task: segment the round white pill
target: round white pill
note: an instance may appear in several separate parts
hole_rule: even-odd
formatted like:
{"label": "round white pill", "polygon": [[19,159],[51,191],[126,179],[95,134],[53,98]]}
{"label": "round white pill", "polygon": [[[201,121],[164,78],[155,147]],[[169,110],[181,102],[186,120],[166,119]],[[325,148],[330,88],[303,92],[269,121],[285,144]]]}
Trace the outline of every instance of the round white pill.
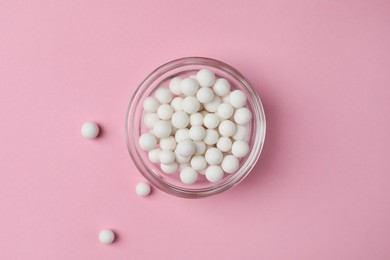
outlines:
{"label": "round white pill", "polygon": [[186,156],[188,157],[181,156],[175,152],[176,160],[177,163],[182,164],[188,164],[190,161],[191,160],[191,156]]}
{"label": "round white pill", "polygon": [[147,133],[145,133],[141,135],[139,139],[139,144],[142,150],[149,151],[155,148],[157,144],[157,140],[155,136],[153,134]]}
{"label": "round white pill", "polygon": [[147,112],[156,112],[159,106],[160,105],[158,101],[155,97],[150,96],[146,98],[145,98],[143,102],[143,109]]}
{"label": "round white pill", "polygon": [[170,164],[174,162],[175,160],[175,155],[173,151],[169,150],[162,150],[159,154],[159,159],[162,164]]}
{"label": "round white pill", "polygon": [[185,167],[187,168],[182,169],[180,173],[180,178],[183,183],[188,184],[194,184],[197,180],[198,178],[198,174],[195,170],[190,167]]}
{"label": "round white pill", "polygon": [[224,171],[225,172],[229,174],[235,173],[239,168],[239,159],[232,155],[228,155],[226,156],[225,156],[221,164],[221,166]]}
{"label": "round white pill", "polygon": [[192,96],[196,94],[199,88],[198,82],[195,79],[191,78],[185,78],[187,79],[183,79],[180,84],[180,89],[183,95],[188,96]]}
{"label": "round white pill", "polygon": [[178,163],[176,162],[174,162],[170,164],[160,164],[160,167],[163,172],[167,174],[171,174],[177,171],[178,169]]}
{"label": "round white pill", "polygon": [[216,96],[214,96],[214,98],[211,102],[207,103],[204,104],[204,109],[209,112],[213,113],[217,112],[219,106],[222,102],[220,97]]}
{"label": "round white pill", "polygon": [[158,101],[162,104],[166,104],[171,102],[172,98],[173,98],[172,93],[169,89],[163,87],[159,87],[155,92],[154,95]]}
{"label": "round white pill", "polygon": [[189,139],[190,139],[189,136],[189,129],[185,128],[183,129],[178,129],[175,134],[175,139],[177,143],[178,143],[184,140]]}
{"label": "round white pill", "polygon": [[153,133],[156,137],[160,138],[164,138],[169,137],[172,131],[172,126],[170,122],[162,120],[160,120],[156,122],[153,128]]}
{"label": "round white pill", "polygon": [[239,125],[244,125],[250,122],[252,118],[252,114],[250,110],[248,108],[244,107],[236,110],[234,114],[234,121]]}
{"label": "round white pill", "polygon": [[143,120],[144,124],[147,128],[152,129],[154,126],[156,122],[160,120],[157,114],[155,113],[147,113],[143,115]]}
{"label": "round white pill", "polygon": [[239,125],[237,125],[236,129],[236,133],[234,134],[232,138],[235,140],[245,140],[245,141],[249,140],[249,128],[245,126]]}
{"label": "round white pill", "polygon": [[228,119],[233,115],[234,111],[234,110],[233,106],[229,103],[223,103],[218,106],[218,108],[217,113],[219,117],[221,117],[223,119]]}
{"label": "round white pill", "polygon": [[195,146],[195,150],[194,154],[197,155],[201,155],[205,153],[206,149],[206,144],[202,141],[196,141],[194,142]]}
{"label": "round white pill", "polygon": [[201,126],[192,126],[189,130],[189,137],[194,141],[199,141],[203,140],[206,135],[206,130]]}
{"label": "round white pill", "polygon": [[212,165],[216,165],[221,163],[223,159],[223,155],[221,151],[218,149],[214,147],[208,149],[207,150],[205,154],[205,159],[208,164]]}
{"label": "round white pill", "polygon": [[173,151],[176,147],[177,143],[174,137],[172,136],[170,136],[166,138],[161,138],[159,144],[161,149],[164,150],[171,150]]}
{"label": "round white pill", "polygon": [[217,182],[223,179],[223,175],[224,175],[223,171],[221,167],[216,165],[210,165],[206,170],[205,175],[207,180],[211,182]]}
{"label": "round white pill", "polygon": [[201,87],[210,87],[214,84],[215,80],[215,74],[211,71],[206,69],[202,69],[200,70],[199,70],[196,76],[198,82]]}
{"label": "round white pill", "polygon": [[191,114],[190,117],[190,124],[193,126],[203,125],[203,122],[204,118],[202,114],[198,112],[198,113]]}
{"label": "round white pill", "polygon": [[211,102],[214,98],[214,93],[211,88],[200,88],[197,93],[196,96],[199,101],[199,102],[203,103],[207,103]]}
{"label": "round white pill", "polygon": [[81,130],[82,136],[87,139],[93,139],[97,137],[99,133],[99,128],[97,124],[92,122],[87,122],[83,124]]}
{"label": "round white pill", "polygon": [[190,163],[191,163],[191,167],[196,171],[201,171],[205,169],[207,165],[207,163],[204,157],[202,156],[193,156]]}
{"label": "round white pill", "polygon": [[163,120],[167,120],[171,119],[172,115],[174,111],[172,107],[168,104],[164,104],[160,105],[157,111],[157,114],[159,118]]}
{"label": "round white pill", "polygon": [[100,243],[105,244],[111,244],[115,239],[115,234],[112,230],[106,229],[99,231],[99,239]]}
{"label": "round white pill", "polygon": [[219,116],[215,114],[210,113],[206,115],[205,114],[203,123],[205,127],[209,129],[213,129],[217,127],[219,125],[220,121],[220,120]]}
{"label": "round white pill", "polygon": [[228,120],[223,120],[225,121],[222,121],[218,128],[219,132],[222,136],[229,137],[233,136],[235,134],[236,130],[236,126],[232,121]]}
{"label": "round white pill", "polygon": [[145,182],[141,182],[137,184],[136,187],[135,191],[138,196],[145,197],[149,195],[151,191],[151,188],[149,184]]}
{"label": "round white pill", "polygon": [[232,153],[235,157],[240,158],[244,157],[248,154],[250,150],[249,146],[247,142],[240,140],[236,140],[232,145]]}
{"label": "round white pill", "polygon": [[174,113],[173,114],[171,120],[172,125],[177,128],[181,129],[186,128],[190,121],[190,119],[187,113],[183,111],[178,111]]}
{"label": "round white pill", "polygon": [[213,129],[207,129],[206,131],[206,135],[204,139],[203,140],[204,143],[208,145],[212,145],[216,144],[219,138],[219,135],[217,131]]}
{"label": "round white pill", "polygon": [[228,137],[220,137],[216,145],[218,149],[222,151],[222,152],[226,152],[230,151],[232,146],[232,142],[230,138]]}
{"label": "round white pill", "polygon": [[193,114],[199,111],[200,107],[200,103],[199,102],[196,98],[192,96],[187,96],[189,97],[184,98],[182,105],[183,111],[184,111],[189,114]]}
{"label": "round white pill", "polygon": [[170,102],[172,103],[170,103],[172,107],[174,110],[175,111],[181,111],[182,109],[182,103],[184,99],[181,97],[176,97]]}
{"label": "round white pill", "polygon": [[154,149],[150,151],[149,150],[148,156],[149,160],[154,163],[160,163],[159,156],[159,155],[162,150],[160,148],[156,148]]}
{"label": "round white pill", "polygon": [[245,105],[247,100],[246,96],[243,91],[239,90],[234,90],[234,91],[230,93],[229,101],[232,106],[236,108],[240,108],[244,106]]}
{"label": "round white pill", "polygon": [[178,142],[176,149],[177,154],[184,157],[188,157],[193,155],[195,151],[195,146],[193,142],[191,140],[187,139],[185,140],[181,140],[183,141]]}
{"label": "round white pill", "polygon": [[230,91],[230,86],[229,82],[225,79],[223,78],[217,79],[214,85],[213,88],[215,94],[222,97],[227,95]]}
{"label": "round white pill", "polygon": [[176,95],[180,95],[181,93],[180,84],[182,80],[180,77],[175,77],[171,79],[169,84],[169,88],[172,93]]}

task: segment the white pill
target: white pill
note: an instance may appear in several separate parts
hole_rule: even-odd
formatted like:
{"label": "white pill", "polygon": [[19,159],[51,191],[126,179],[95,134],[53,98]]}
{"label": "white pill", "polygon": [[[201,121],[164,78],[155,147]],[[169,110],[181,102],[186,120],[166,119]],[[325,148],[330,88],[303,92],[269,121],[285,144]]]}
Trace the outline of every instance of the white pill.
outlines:
{"label": "white pill", "polygon": [[234,135],[236,131],[236,127],[235,123],[234,123],[230,120],[225,120],[221,122],[218,128],[219,132],[222,136],[229,137],[233,136]]}
{"label": "white pill", "polygon": [[163,87],[159,87],[155,92],[154,95],[158,101],[162,104],[166,104],[171,102],[172,98],[173,98],[172,93],[169,89]]}
{"label": "white pill", "polygon": [[190,124],[193,126],[203,125],[203,122],[204,118],[202,114],[202,113],[197,112],[199,113],[191,114],[190,117]]}
{"label": "white pill", "polygon": [[207,103],[211,102],[214,98],[214,93],[211,88],[200,88],[197,93],[196,96],[198,100],[202,103]]}
{"label": "white pill", "polygon": [[164,138],[169,137],[172,131],[172,126],[170,122],[162,120],[160,120],[156,122],[153,128],[153,133],[156,137],[160,138]]}
{"label": "white pill", "polygon": [[159,155],[162,150],[160,148],[156,148],[154,149],[150,151],[149,150],[148,156],[149,160],[154,163],[160,163],[159,156]]}
{"label": "white pill", "polygon": [[206,144],[202,141],[196,141],[194,142],[195,146],[195,150],[194,154],[197,155],[201,155],[205,153],[206,149]]}
{"label": "white pill", "polygon": [[225,156],[221,164],[221,166],[224,171],[225,172],[229,174],[235,173],[239,168],[239,159],[232,155],[228,155],[226,156]]}
{"label": "white pill", "polygon": [[183,111],[184,111],[189,114],[193,114],[199,111],[200,107],[200,103],[199,102],[196,98],[192,96],[187,96],[189,97],[184,98],[182,105]]}
{"label": "white pill", "polygon": [[171,150],[171,151],[175,150],[177,143],[174,137],[172,136],[170,136],[166,138],[161,138],[159,144],[161,149],[164,150]]}
{"label": "white pill", "polygon": [[167,174],[171,174],[177,171],[178,169],[178,163],[176,162],[174,162],[170,164],[160,164],[160,167],[163,172]]}
{"label": "white pill", "polygon": [[214,147],[208,149],[207,150],[205,154],[205,159],[208,164],[212,165],[216,165],[221,163],[223,159],[223,155],[221,151],[218,149]]}
{"label": "white pill", "polygon": [[222,102],[225,103],[230,103],[230,93],[222,97]]}
{"label": "white pill", "polygon": [[204,104],[204,109],[209,112],[213,113],[217,112],[219,106],[222,102],[220,97],[216,96],[214,96],[214,98],[211,102]]}
{"label": "white pill", "polygon": [[189,130],[189,137],[194,141],[199,141],[203,140],[206,135],[206,130],[201,126],[192,126]]}
{"label": "white pill", "polygon": [[99,231],[99,239],[100,243],[105,244],[111,244],[115,239],[115,234],[112,230],[106,229]]}
{"label": "white pill", "polygon": [[180,84],[180,89],[183,95],[188,96],[192,96],[196,94],[199,88],[198,82],[195,79],[191,78],[185,78],[187,79],[183,79]]}
{"label": "white pill", "polygon": [[150,96],[146,98],[145,98],[143,102],[143,109],[147,112],[156,112],[159,106],[160,105],[158,101],[155,97]]}
{"label": "white pill", "polygon": [[179,142],[178,143],[175,151],[176,151],[178,155],[185,157],[191,156],[194,154],[195,150],[195,146],[193,142],[191,140],[187,139]]}
{"label": "white pill", "polygon": [[198,174],[195,170],[190,167],[185,167],[187,168],[182,169],[180,173],[180,178],[183,183],[188,184],[194,184],[197,180],[198,178]]}
{"label": "white pill", "polygon": [[172,107],[168,104],[164,104],[160,105],[157,111],[157,114],[159,118],[163,120],[167,120],[171,119],[172,115],[174,111]]}
{"label": "white pill", "polygon": [[182,80],[180,77],[175,77],[171,79],[169,84],[169,88],[172,93],[176,95],[180,95],[181,93],[180,85]]}
{"label": "white pill", "polygon": [[145,133],[141,135],[139,139],[139,144],[142,150],[149,151],[155,148],[157,144],[157,140],[155,136],[153,134],[147,133]]}
{"label": "white pill", "polygon": [[189,139],[190,139],[189,136],[189,129],[185,128],[183,129],[178,129],[175,134],[175,139],[177,143],[178,143],[184,140]]}
{"label": "white pill", "polygon": [[222,97],[228,95],[230,91],[230,86],[229,82],[225,79],[223,78],[217,79],[214,85],[213,88],[215,94]]}
{"label": "white pill", "polygon": [[222,151],[222,152],[226,152],[230,151],[232,146],[232,142],[230,138],[228,137],[220,137],[216,145],[218,149]]}
{"label": "white pill", "polygon": [[98,136],[99,132],[99,128],[97,124],[93,122],[87,122],[82,125],[81,132],[82,136],[87,139],[94,139]]}
{"label": "white pill", "polygon": [[203,140],[204,143],[208,145],[212,145],[216,144],[219,138],[219,135],[217,131],[213,129],[207,129],[206,131],[206,135],[204,139]]}
{"label": "white pill", "polygon": [[244,107],[236,110],[234,114],[234,120],[237,124],[242,125],[248,124],[251,120],[252,118],[252,114],[250,110],[248,108]]}
{"label": "white pill", "polygon": [[156,122],[160,120],[157,114],[155,113],[147,113],[143,115],[143,120],[144,124],[147,128],[152,129],[154,126]]}
{"label": "white pill", "polygon": [[207,165],[207,163],[204,157],[202,156],[193,156],[191,160],[191,167],[196,171],[201,171],[205,169]]}
{"label": "white pill", "polygon": [[135,190],[137,195],[143,197],[145,197],[149,195],[151,190],[151,188],[149,184],[145,182],[141,182],[136,185],[136,189]]}
{"label": "white pill", "polygon": [[176,160],[177,163],[182,164],[188,164],[190,162],[191,158],[191,156],[186,156],[188,157],[181,156],[175,152]]}
{"label": "white pill", "polygon": [[246,104],[247,98],[244,92],[240,90],[234,90],[234,91],[230,93],[229,101],[231,105],[235,108],[240,108],[244,106]]}
{"label": "white pill", "polygon": [[184,99],[181,97],[177,97],[173,98],[173,99],[170,104],[171,104],[171,105],[175,112],[176,111],[181,111],[182,109],[182,103]]}
{"label": "white pill", "polygon": [[243,140],[248,141],[249,139],[249,128],[245,126],[239,125],[237,125],[236,128],[236,132],[233,136],[232,138],[235,140]]}
{"label": "white pill", "polygon": [[183,128],[187,127],[190,121],[190,119],[187,113],[183,111],[176,111],[178,112],[174,112],[171,119],[171,122],[173,126],[179,129],[183,129]]}
{"label": "white pill", "polygon": [[240,140],[236,140],[232,145],[232,153],[235,157],[240,158],[244,157],[248,154],[250,150],[249,146],[247,142]]}
{"label": "white pill", "polygon": [[159,154],[159,159],[162,164],[171,164],[176,160],[174,152],[170,150],[162,150]]}
{"label": "white pill", "polygon": [[224,172],[223,171],[221,167],[216,165],[212,165],[208,167],[205,172],[206,179],[210,182],[217,182],[223,179]]}
{"label": "white pill", "polygon": [[219,125],[220,121],[220,120],[219,116],[215,114],[210,113],[204,116],[204,118],[203,123],[205,127],[209,129],[213,129],[217,127]]}
{"label": "white pill", "polygon": [[234,110],[233,106],[229,103],[223,103],[218,106],[218,108],[217,113],[219,117],[221,117],[223,119],[228,119],[233,115],[234,111]]}
{"label": "white pill", "polygon": [[215,74],[211,71],[206,69],[202,69],[197,73],[196,77],[198,82],[201,87],[210,87],[214,84],[215,80]]}

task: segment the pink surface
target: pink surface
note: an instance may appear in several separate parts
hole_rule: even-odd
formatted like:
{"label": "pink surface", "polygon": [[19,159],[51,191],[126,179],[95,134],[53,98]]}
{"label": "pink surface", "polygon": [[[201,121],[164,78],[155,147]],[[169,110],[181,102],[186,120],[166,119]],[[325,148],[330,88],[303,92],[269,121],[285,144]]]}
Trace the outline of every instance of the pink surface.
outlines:
{"label": "pink surface", "polygon": [[[300,259],[390,259],[390,159],[390,46],[390,1],[380,1],[184,1],[54,1],[2,0],[0,4],[0,191],[0,259],[223,259]],[[251,175],[239,186],[221,195],[201,200],[188,200],[176,198],[155,190],[149,198],[138,198],[134,192],[134,185],[142,179],[128,156],[124,139],[124,121],[128,102],[136,87],[149,72],[162,63],[182,56],[203,56],[216,58],[235,66],[253,82],[262,98],[268,121],[267,137],[263,155]],[[86,120],[94,120],[101,124],[103,131],[102,137],[94,141],[81,139],[80,126]],[[116,243],[109,246],[99,244],[97,237],[99,230],[106,227],[115,229],[119,237]]]}

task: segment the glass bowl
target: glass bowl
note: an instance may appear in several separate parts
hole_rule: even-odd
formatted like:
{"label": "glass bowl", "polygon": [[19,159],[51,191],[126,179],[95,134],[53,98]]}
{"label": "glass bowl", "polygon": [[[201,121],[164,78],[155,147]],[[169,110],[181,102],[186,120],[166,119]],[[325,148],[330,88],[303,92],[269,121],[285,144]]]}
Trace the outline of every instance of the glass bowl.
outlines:
{"label": "glass bowl", "polygon": [[[167,63],[157,68],[144,79],[135,92],[129,104],[126,119],[126,140],[129,153],[134,163],[143,176],[155,187],[169,194],[186,198],[199,198],[214,195],[225,191],[241,182],[251,171],[255,165],[260,155],[264,143],[266,128],[266,122],[263,107],[260,99],[258,95],[254,90],[249,82],[239,71],[227,64],[220,61],[208,58],[198,57],[187,57],[178,59]],[[240,159],[240,168],[235,174],[224,174],[224,178],[215,184],[207,181],[204,175],[199,175],[198,181],[192,185],[183,184],[180,180],[179,174],[167,174],[161,171],[159,165],[151,162],[148,158],[148,153],[144,151],[140,148],[138,140],[140,135],[148,129],[142,123],[143,110],[142,103],[145,98],[153,94],[156,89],[161,86],[167,86],[170,79],[177,76],[186,77],[196,74],[202,68],[208,69],[214,72],[217,78],[223,77],[228,80],[231,86],[231,90],[238,89],[242,90],[247,96],[247,102],[246,106],[251,110],[253,116],[249,128],[250,132],[249,139],[250,153],[245,157]]]}

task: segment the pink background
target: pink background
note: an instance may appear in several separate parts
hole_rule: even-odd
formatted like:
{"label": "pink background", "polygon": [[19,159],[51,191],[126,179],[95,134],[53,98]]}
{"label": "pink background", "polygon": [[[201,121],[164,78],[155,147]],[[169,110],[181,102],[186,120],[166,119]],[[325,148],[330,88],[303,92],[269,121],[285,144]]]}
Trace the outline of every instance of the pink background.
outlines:
{"label": "pink background", "polygon": [[[0,8],[0,259],[81,259],[287,259],[291,260],[316,259],[390,259],[390,130],[390,2],[365,0],[321,1],[242,1],[140,1],[86,0],[81,1],[1,0]],[[134,192],[134,185],[143,179],[130,160],[124,141],[124,121],[128,102],[136,87],[148,73],[161,64],[182,56],[203,56],[216,58],[235,66],[255,85],[264,103],[268,125],[266,143],[261,159],[250,176],[239,186],[221,195],[201,200],[186,200],[170,196],[155,190],[149,198],[138,198]],[[93,141],[81,139],[80,130],[82,122],[94,120],[102,125],[102,137]],[[118,233],[118,242],[108,246],[99,244],[97,237],[99,230],[108,226]]]}

